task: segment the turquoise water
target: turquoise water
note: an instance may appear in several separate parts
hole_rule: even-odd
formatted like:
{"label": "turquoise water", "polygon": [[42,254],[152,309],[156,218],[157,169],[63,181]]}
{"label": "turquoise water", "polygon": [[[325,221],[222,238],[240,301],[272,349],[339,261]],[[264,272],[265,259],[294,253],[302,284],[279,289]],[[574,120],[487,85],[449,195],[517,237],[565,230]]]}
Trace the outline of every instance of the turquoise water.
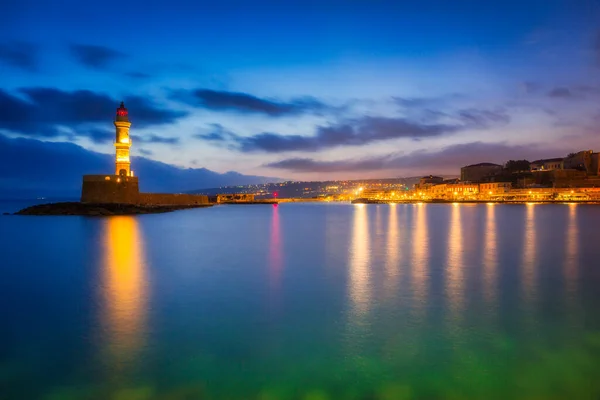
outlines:
{"label": "turquoise water", "polygon": [[322,203],[216,207],[156,215],[105,218],[0,216],[0,399],[86,400],[209,399],[597,399],[600,395],[600,207],[589,205],[360,205]]}

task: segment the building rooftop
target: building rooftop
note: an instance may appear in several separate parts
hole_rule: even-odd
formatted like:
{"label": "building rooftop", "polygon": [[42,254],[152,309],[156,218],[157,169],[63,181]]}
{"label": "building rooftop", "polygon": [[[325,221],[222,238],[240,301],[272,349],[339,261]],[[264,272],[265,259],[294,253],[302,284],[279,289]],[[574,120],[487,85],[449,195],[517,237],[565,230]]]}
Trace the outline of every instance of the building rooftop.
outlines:
{"label": "building rooftop", "polygon": [[531,164],[545,163],[548,162],[557,162],[562,161],[565,159],[561,157],[562,158],[560,158],[542,159],[531,162]]}
{"label": "building rooftop", "polygon": [[502,167],[502,165],[491,163],[483,162],[485,163],[482,163],[474,164],[463,167],[464,168],[472,167],[476,167],[491,166]]}

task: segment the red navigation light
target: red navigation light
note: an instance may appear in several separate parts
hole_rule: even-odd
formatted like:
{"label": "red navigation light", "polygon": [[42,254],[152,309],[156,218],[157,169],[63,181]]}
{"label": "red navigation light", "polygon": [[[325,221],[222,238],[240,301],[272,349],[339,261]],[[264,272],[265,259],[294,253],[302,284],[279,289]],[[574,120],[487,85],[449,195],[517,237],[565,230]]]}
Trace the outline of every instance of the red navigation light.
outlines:
{"label": "red navigation light", "polygon": [[275,191],[273,194],[274,197],[277,197],[278,195],[277,191],[276,193]]}
{"label": "red navigation light", "polygon": [[128,112],[124,105],[124,102],[121,102],[120,106],[117,110],[117,116],[119,116],[123,117],[127,116]]}

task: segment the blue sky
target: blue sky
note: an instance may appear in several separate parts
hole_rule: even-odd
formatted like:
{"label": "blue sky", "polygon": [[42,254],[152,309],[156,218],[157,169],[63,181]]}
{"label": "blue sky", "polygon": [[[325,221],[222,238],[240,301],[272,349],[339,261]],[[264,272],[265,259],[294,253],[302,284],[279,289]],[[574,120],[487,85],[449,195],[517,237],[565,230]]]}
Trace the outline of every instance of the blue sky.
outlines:
{"label": "blue sky", "polygon": [[112,153],[112,118],[119,101],[125,100],[132,119],[133,154],[179,166],[308,180],[343,178],[408,176],[429,173],[455,174],[461,165],[483,161],[502,162],[510,158],[556,157],[581,149],[600,149],[600,4],[599,0],[495,1],[244,1],[196,2],[161,1],[95,2],[94,7],[81,1],[25,1],[4,4],[0,19],[0,135],[54,142],[71,142],[97,152]]}

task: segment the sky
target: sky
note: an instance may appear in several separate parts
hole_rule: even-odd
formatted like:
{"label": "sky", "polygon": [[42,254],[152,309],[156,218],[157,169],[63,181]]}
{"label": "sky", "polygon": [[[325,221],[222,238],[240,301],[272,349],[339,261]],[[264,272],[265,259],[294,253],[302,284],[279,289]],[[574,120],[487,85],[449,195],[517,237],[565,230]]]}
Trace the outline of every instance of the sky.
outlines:
{"label": "sky", "polygon": [[[124,101],[132,123],[132,155],[180,167],[300,180],[317,180],[411,176],[434,173],[456,176],[461,166],[474,163],[559,157],[582,149],[600,150],[600,0],[490,1],[473,0],[371,1],[165,1],[89,2],[65,0],[58,2],[24,0],[4,3],[0,13],[0,136],[0,144],[19,139],[19,151],[28,152],[27,142],[35,146],[69,142],[92,152],[113,154],[113,118],[120,101]],[[45,170],[33,156],[28,163],[31,168]],[[6,176],[12,165],[0,162]]]}

